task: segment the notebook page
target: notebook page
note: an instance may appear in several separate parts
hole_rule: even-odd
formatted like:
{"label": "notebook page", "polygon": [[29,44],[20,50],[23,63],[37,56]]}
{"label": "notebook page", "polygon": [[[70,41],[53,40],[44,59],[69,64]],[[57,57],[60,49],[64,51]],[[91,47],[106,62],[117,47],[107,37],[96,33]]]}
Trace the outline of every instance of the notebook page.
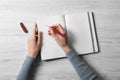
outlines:
{"label": "notebook page", "polygon": [[70,14],[65,16],[67,31],[69,45],[70,43],[74,49],[80,54],[84,54],[93,52],[93,48],[91,35],[89,22],[88,17],[88,16],[87,12],[82,12],[84,13],[74,14]]}
{"label": "notebook page", "polygon": [[[65,57],[65,55],[62,49],[61,49],[53,38],[54,37],[49,36],[48,34],[48,26],[52,25],[55,24],[60,23],[65,29],[64,16],[42,16],[37,19],[38,29],[43,32],[43,38],[42,42],[41,55],[42,60],[54,59],[55,58]],[[45,25],[49,25],[47,26]]]}

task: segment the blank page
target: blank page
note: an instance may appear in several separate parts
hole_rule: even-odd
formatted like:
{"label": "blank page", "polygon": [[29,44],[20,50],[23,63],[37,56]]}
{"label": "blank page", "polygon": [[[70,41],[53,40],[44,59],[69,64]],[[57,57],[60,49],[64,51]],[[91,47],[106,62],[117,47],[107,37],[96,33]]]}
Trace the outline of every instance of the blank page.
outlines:
{"label": "blank page", "polygon": [[[37,19],[38,29],[43,32],[43,37],[42,44],[43,42],[41,50],[41,56],[42,60],[54,59],[55,58],[65,57],[65,55],[62,49],[58,46],[57,42],[53,39],[54,38],[48,35],[48,26],[52,25],[55,24],[60,23],[65,29],[64,16],[43,16],[41,17],[40,17]],[[49,25],[47,26],[45,25]]]}
{"label": "blank page", "polygon": [[83,13],[85,12],[78,14],[70,14],[65,16],[67,30],[68,40],[69,44],[72,45],[73,48],[80,54],[92,53],[93,51],[92,39],[90,30],[90,26],[87,12]]}

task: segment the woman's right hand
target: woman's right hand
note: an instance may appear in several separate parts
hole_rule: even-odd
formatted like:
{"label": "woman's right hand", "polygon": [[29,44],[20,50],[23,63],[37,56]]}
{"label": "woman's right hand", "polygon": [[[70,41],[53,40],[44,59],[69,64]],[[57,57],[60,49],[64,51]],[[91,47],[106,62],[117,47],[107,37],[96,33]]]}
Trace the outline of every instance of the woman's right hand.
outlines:
{"label": "woman's right hand", "polygon": [[[60,24],[56,24],[51,26],[50,26],[48,31],[48,35],[52,36],[56,41],[61,48],[67,53],[71,50],[67,42],[67,39],[66,30],[64,29],[63,28]],[[64,35],[62,36],[54,31],[54,29],[55,29],[61,33],[62,34]],[[63,38],[63,36],[64,36],[64,37]]]}

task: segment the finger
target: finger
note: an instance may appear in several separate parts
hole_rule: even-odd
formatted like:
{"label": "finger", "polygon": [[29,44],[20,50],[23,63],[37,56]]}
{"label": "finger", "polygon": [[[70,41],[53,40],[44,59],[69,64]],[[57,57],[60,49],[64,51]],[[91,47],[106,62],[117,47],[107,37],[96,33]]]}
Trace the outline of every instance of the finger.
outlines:
{"label": "finger", "polygon": [[53,29],[50,29],[48,33],[49,33],[49,35],[54,37],[56,33],[54,33]]}
{"label": "finger", "polygon": [[60,25],[62,24],[56,24],[58,25],[57,29],[62,33],[65,34],[65,29]]}
{"label": "finger", "polygon": [[48,35],[50,35],[50,30],[48,30]]}
{"label": "finger", "polygon": [[58,24],[54,24],[50,26],[50,28],[53,27],[51,28],[55,27],[54,28],[58,27]]}
{"label": "finger", "polygon": [[42,33],[41,30],[38,34],[38,39],[37,44],[40,45],[42,40]]}
{"label": "finger", "polygon": [[61,25],[62,24],[53,24],[55,25],[51,25],[51,27],[56,29],[62,33],[65,34],[65,30],[64,29]]}
{"label": "finger", "polygon": [[49,27],[48,31],[48,35],[52,36],[51,35],[51,29],[53,28]]}
{"label": "finger", "polygon": [[35,23],[33,28],[32,35],[36,35],[37,24]]}
{"label": "finger", "polygon": [[58,28],[59,27],[61,29],[65,29],[60,25],[62,24],[53,24],[55,25],[51,25],[50,27],[54,27]]}

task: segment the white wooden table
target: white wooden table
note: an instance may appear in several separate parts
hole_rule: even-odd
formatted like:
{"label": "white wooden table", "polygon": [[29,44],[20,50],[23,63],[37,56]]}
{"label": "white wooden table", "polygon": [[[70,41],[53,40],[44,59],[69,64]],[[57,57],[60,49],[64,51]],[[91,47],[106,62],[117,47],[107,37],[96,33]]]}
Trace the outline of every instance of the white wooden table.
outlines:
{"label": "white wooden table", "polygon": [[[26,41],[29,34],[24,34],[19,25],[19,22],[24,22],[30,33],[31,31],[32,27],[37,17],[41,15],[57,15],[73,13],[77,13],[85,11],[93,11],[95,16],[96,27],[97,33],[100,49],[100,53],[88,55],[84,56],[85,60],[102,76],[104,80],[120,80],[120,0],[0,0],[0,80],[15,80],[16,77],[21,67],[27,53],[27,46]],[[32,77],[36,80],[79,80],[79,79],[76,73],[71,65],[67,59],[66,58],[64,59],[57,60],[46,62],[42,62],[33,73],[36,76]]]}

